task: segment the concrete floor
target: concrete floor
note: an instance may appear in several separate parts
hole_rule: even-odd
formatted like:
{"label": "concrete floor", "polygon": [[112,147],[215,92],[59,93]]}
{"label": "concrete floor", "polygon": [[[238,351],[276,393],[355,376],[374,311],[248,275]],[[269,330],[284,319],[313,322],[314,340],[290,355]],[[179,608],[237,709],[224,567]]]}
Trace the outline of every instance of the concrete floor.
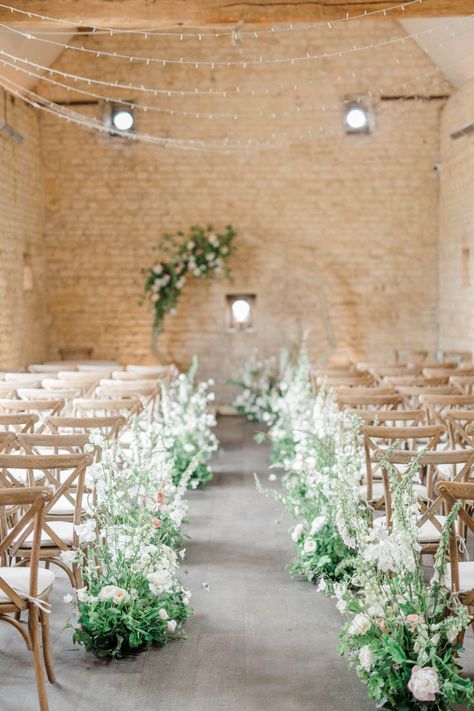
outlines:
{"label": "concrete floor", "polygon": [[[253,442],[253,427],[236,416],[220,419],[218,433],[224,452],[215,465],[215,480],[203,491],[191,492],[191,520],[185,531],[191,536],[182,574],[193,593],[194,616],[186,624],[188,638],[120,662],[102,663],[71,643],[71,630],[64,630],[69,608],[61,601],[69,586],[64,578],[57,580],[52,598],[53,612],[51,616],[57,683],[48,687],[51,711],[280,711],[369,711],[375,708],[367,699],[365,689],[336,652],[340,617],[332,601],[317,593],[309,583],[290,579],[284,567],[293,554],[286,521],[275,523],[282,514],[281,505],[256,493],[252,472],[257,471],[267,480],[268,449]],[[37,707],[32,665],[17,632],[0,624],[0,711],[34,711]],[[209,593],[201,584],[209,584]]]}

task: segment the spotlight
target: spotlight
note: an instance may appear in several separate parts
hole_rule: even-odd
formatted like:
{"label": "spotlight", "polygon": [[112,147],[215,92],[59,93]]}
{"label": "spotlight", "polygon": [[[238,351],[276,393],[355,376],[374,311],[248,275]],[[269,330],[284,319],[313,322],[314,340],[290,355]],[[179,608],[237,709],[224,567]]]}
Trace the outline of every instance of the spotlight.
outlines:
{"label": "spotlight", "polygon": [[124,108],[119,105],[112,106],[111,119],[113,127],[120,131],[128,132],[132,130],[134,125],[134,115],[132,109]]}
{"label": "spotlight", "polygon": [[368,109],[358,102],[348,102],[345,106],[345,127],[346,133],[370,133],[370,117]]}

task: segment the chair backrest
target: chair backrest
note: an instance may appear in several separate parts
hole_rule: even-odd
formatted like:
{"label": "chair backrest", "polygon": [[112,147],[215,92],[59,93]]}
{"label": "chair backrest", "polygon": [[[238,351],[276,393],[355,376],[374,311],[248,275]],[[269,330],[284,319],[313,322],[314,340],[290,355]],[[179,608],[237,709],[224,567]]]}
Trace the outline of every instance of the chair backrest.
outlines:
{"label": "chair backrest", "polygon": [[345,409],[345,413],[359,417],[364,423],[374,425],[413,426],[425,423],[426,419],[426,413],[424,409],[408,410],[372,410],[352,408]]}
{"label": "chair backrest", "polygon": [[64,400],[60,399],[38,400],[8,399],[0,399],[0,412],[14,414],[25,413],[38,414],[40,417],[47,413],[51,415],[58,414],[64,408],[65,404]]}
{"label": "chair backrest", "polygon": [[16,435],[14,432],[2,431],[0,434],[0,452],[5,452],[9,451],[14,444],[16,440]]}
{"label": "chair backrest", "polygon": [[32,432],[39,420],[39,415],[32,413],[26,414],[14,414],[10,415],[0,414],[0,431],[21,432]]}
{"label": "chair backrest", "polygon": [[126,382],[128,381],[137,382],[137,381],[141,383],[146,382],[156,382],[160,380],[163,380],[163,376],[159,376],[153,373],[142,373],[138,374],[134,372],[130,372],[125,370],[120,370],[118,371],[112,371],[110,379],[114,381]]}
{"label": "chair backrest", "polygon": [[86,446],[89,442],[89,438],[88,434],[52,434],[48,433],[34,434],[18,434],[16,437],[16,444],[22,449],[25,454],[43,455],[50,454],[72,454],[83,453]]}
{"label": "chair backrest", "polygon": [[468,410],[457,408],[453,408],[445,413],[444,417],[447,424],[450,446],[453,449],[461,447],[462,448],[473,446],[473,441],[469,429],[474,423],[474,409]]}
{"label": "chair backrest", "polygon": [[[449,514],[458,500],[470,505],[468,506],[462,506],[459,511],[457,517],[470,531],[474,533],[474,519],[469,513],[472,509],[471,504],[474,499],[474,482],[455,482],[441,481],[436,486],[437,494],[441,497],[445,505],[446,510]],[[454,519],[450,533],[450,558],[451,580],[451,590],[455,593],[460,591],[459,556],[458,533],[460,529],[458,521]]]}
{"label": "chair backrest", "polygon": [[53,389],[43,388],[34,389],[30,388],[18,388],[17,391],[19,398],[23,400],[43,400],[60,399],[66,402],[76,396],[77,396],[77,390],[71,388],[67,389],[63,388],[57,388]]}
{"label": "chair backrest", "polygon": [[89,434],[94,431],[100,431],[102,435],[112,440],[116,439],[127,423],[127,419],[124,416],[118,415],[117,416],[99,417],[49,417],[45,419],[45,426],[53,433],[59,434],[72,433],[80,433]]}
{"label": "chair backrest", "polygon": [[446,420],[446,413],[455,408],[466,409],[474,409],[474,396],[468,395],[450,394],[424,394],[421,398],[421,405],[426,409],[428,422],[433,423],[438,423],[442,424],[448,428],[448,424]]}
{"label": "chair backrest", "polygon": [[378,379],[380,380],[388,376],[418,376],[421,372],[421,366],[407,366],[399,364],[394,366],[374,366],[370,368],[370,372]]}
{"label": "chair backrest", "polygon": [[345,387],[359,387],[370,386],[373,382],[372,378],[363,374],[357,375],[345,376],[333,376],[317,377],[316,381],[319,386],[325,384],[328,388],[344,386]]}
{"label": "chair backrest", "polygon": [[[34,481],[34,472],[38,471],[43,473],[48,484],[53,489],[53,493],[45,509],[45,520],[42,527],[48,537],[62,550],[67,550],[68,546],[48,524],[47,519],[49,512],[56,502],[63,497],[69,501],[73,509],[73,524],[80,525],[83,508],[82,503],[86,470],[93,460],[90,454],[34,455],[0,454],[0,482],[7,486],[21,486],[20,482],[15,477],[15,470],[19,470],[32,472]],[[11,551],[13,555],[22,545],[32,529],[31,525],[15,542]],[[73,541],[73,546],[77,547],[77,537],[74,528]],[[62,472],[66,472],[65,476],[61,477]]]}
{"label": "chair backrest", "polygon": [[365,425],[360,429],[363,438],[367,478],[367,500],[372,500],[373,481],[377,471],[381,473],[380,462],[380,452],[396,444],[399,448],[415,451],[420,447],[429,450],[435,450],[439,444],[445,428],[439,425],[425,426],[383,426]]}
{"label": "chair backrest", "polygon": [[[28,488],[0,488],[0,560],[5,561],[17,540],[24,540],[31,531],[33,532],[31,547],[29,584],[28,595],[33,600],[38,597],[38,575],[41,535],[44,522],[45,511],[53,495],[52,491],[45,487],[32,487]],[[29,602],[7,583],[5,579],[0,576],[0,588],[8,599],[21,610],[26,609]],[[17,511],[16,520],[12,528],[9,527],[8,514],[12,507]]]}
{"label": "chair backrest", "polygon": [[421,375],[417,376],[388,376],[384,378],[384,381],[396,387],[401,386],[412,386],[425,387],[444,386],[449,384],[449,377],[439,377],[427,378]]}
{"label": "chair backrest", "polygon": [[387,394],[383,395],[377,394],[350,394],[348,393],[343,395],[337,394],[336,399],[340,409],[352,408],[371,409],[395,409],[403,403],[403,399],[400,395],[394,394]]}
{"label": "chair backrest", "polygon": [[398,393],[403,396],[405,405],[408,408],[415,408],[417,409],[422,406],[422,397],[426,395],[445,395],[458,394],[454,386],[447,384],[449,385],[437,386],[398,386],[397,389]]}
{"label": "chair backrest", "polygon": [[425,377],[449,377],[456,372],[456,364],[443,364],[436,367],[424,367],[422,372]]}
{"label": "chair backrest", "polygon": [[73,411],[75,416],[79,416],[86,417],[90,416],[97,417],[105,417],[121,415],[129,419],[139,413],[143,408],[141,401],[136,397],[130,397],[115,400],[109,399],[76,398],[73,402]]}
{"label": "chair backrest", "polygon": [[[387,469],[381,461],[386,460],[394,469],[399,479],[403,477],[406,469],[416,457],[421,467],[425,468],[428,485],[428,490],[434,490],[435,479],[461,482],[468,481],[474,466],[474,449],[433,451],[429,451],[421,454],[415,451],[396,449],[390,452],[382,451],[374,454],[374,458],[380,462],[384,480],[386,510],[387,514],[387,523],[390,522],[392,507],[390,479]],[[438,494],[432,501],[427,504],[419,499],[420,515],[416,523],[420,527],[429,520],[439,529],[439,524],[435,518],[441,504],[441,498]],[[450,475],[446,473],[447,469],[451,470]]]}
{"label": "chair backrest", "polygon": [[24,388],[28,388],[32,389],[41,387],[41,382],[39,378],[37,381],[27,381],[23,380],[19,381],[0,381],[0,397],[16,397],[19,389]]}
{"label": "chair backrest", "polygon": [[455,376],[450,377],[449,381],[456,389],[460,394],[470,395],[474,394],[474,376],[468,376],[460,375],[458,370]]}
{"label": "chair backrest", "polygon": [[163,365],[155,365],[151,366],[143,365],[128,364],[126,367],[126,371],[137,375],[137,377],[143,377],[154,376],[161,379],[169,380],[179,372],[175,364]]}

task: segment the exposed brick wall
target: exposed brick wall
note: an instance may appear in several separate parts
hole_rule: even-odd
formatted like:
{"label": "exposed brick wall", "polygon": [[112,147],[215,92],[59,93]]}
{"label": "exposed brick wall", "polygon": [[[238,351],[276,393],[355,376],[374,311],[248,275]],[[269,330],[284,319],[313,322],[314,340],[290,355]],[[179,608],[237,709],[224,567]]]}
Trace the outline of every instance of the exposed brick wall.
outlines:
{"label": "exposed brick wall", "polygon": [[[226,98],[148,96],[148,103],[179,110],[250,113],[240,120],[193,118],[149,111],[137,114],[137,130],[177,138],[264,138],[272,131],[289,144],[272,150],[206,151],[182,151],[115,139],[67,124],[46,114],[41,117],[42,158],[45,175],[46,225],[45,234],[48,262],[49,357],[55,357],[59,346],[92,345],[96,357],[151,361],[151,309],[138,305],[144,283],[139,269],[153,262],[152,248],[163,233],[201,223],[233,224],[238,233],[232,280],[195,281],[186,287],[177,314],[167,320],[157,348],[185,368],[194,352],[201,356],[202,373],[215,376],[221,386],[252,346],[273,353],[286,338],[308,328],[314,357],[326,351],[328,322],[338,351],[359,355],[392,356],[396,346],[436,347],[437,295],[437,220],[438,180],[433,168],[439,154],[439,119],[442,102],[382,101],[381,95],[444,93],[451,90],[421,50],[409,42],[340,58],[294,65],[218,70],[140,65],[67,52],[56,63],[56,68],[104,79],[173,88],[257,87],[257,95]],[[307,32],[244,42],[244,56],[227,39],[218,42],[213,54],[219,58],[300,54],[309,51],[335,51],[357,44],[382,42],[404,33],[398,23],[387,20],[344,23],[316,36]],[[342,124],[343,98],[372,91],[377,125],[372,136],[345,136]],[[255,333],[231,335],[225,329],[225,293],[256,293]],[[174,41],[113,38],[113,46],[126,52],[165,56],[206,54],[209,44],[197,43],[183,49]],[[111,48],[110,37],[89,37],[88,47]],[[43,93],[61,99],[80,97],[43,86]],[[83,112],[101,119],[102,106],[81,107]],[[261,91],[276,84],[283,85],[272,99]],[[143,96],[131,90],[126,98],[142,102]],[[271,111],[290,113],[272,120]],[[297,108],[311,105],[316,110],[296,112]]]}
{"label": "exposed brick wall", "polygon": [[[28,363],[46,356],[46,323],[44,297],[45,260],[43,246],[44,213],[43,186],[40,154],[39,119],[34,110],[6,96],[8,123],[25,138],[21,146],[11,138],[0,134],[0,172],[1,178],[0,201],[0,370],[23,368]],[[25,263],[31,269],[33,278],[33,290],[24,290],[23,273]],[[3,118],[3,99],[1,99],[1,109]]]}
{"label": "exposed brick wall", "polygon": [[445,349],[468,350],[473,351],[474,347],[473,329],[474,325],[474,133],[469,134],[455,140],[450,137],[451,133],[474,120],[474,79],[460,88],[448,102],[443,113],[441,130],[442,146],[440,205],[440,238],[439,242],[440,286],[439,317],[440,347]]}

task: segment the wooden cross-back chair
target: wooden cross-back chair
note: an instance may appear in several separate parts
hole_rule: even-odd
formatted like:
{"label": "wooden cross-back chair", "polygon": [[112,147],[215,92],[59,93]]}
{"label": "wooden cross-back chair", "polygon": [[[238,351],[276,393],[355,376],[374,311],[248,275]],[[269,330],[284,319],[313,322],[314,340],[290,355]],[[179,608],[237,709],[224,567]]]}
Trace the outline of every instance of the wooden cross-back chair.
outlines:
{"label": "wooden cross-back chair", "polygon": [[456,373],[456,364],[447,365],[443,364],[436,367],[424,367],[422,372],[425,377],[450,377]]}
{"label": "wooden cross-back chair", "polygon": [[59,416],[45,418],[45,427],[55,434],[89,434],[94,431],[98,431],[105,437],[111,440],[116,440],[126,425],[127,419],[122,415],[114,416],[92,417],[63,417]]}
{"label": "wooden cross-back chair", "polygon": [[28,367],[28,371],[32,373],[43,374],[57,374],[61,370],[75,370],[76,366],[65,363],[64,366],[57,364],[44,364],[30,364]]}
{"label": "wooden cross-back chair", "polygon": [[57,379],[63,382],[63,387],[74,387],[78,389],[78,396],[87,397],[91,396],[95,388],[98,384],[103,375],[99,372],[60,371],[57,375]]}
{"label": "wooden cross-back chair", "polygon": [[438,483],[436,487],[437,493],[443,500],[447,514],[451,512],[455,504],[459,501],[463,504],[458,513],[457,518],[453,522],[450,532],[449,561],[450,568],[446,576],[445,583],[448,588],[457,595],[460,602],[470,608],[474,608],[474,562],[459,560],[459,532],[469,530],[474,533],[474,520],[472,514],[472,504],[474,500],[474,482],[453,482],[443,481]]}
{"label": "wooden cross-back chair", "polygon": [[155,411],[159,397],[161,393],[161,382],[145,380],[125,381],[119,381],[111,379],[102,379],[95,392],[96,397],[104,399],[105,398],[117,399],[135,397],[139,399],[142,403],[143,407],[151,413]]}
{"label": "wooden cross-back chair", "polygon": [[[79,582],[77,563],[73,563],[71,568],[60,559],[61,552],[77,549],[79,543],[75,527],[81,523],[84,514],[83,499],[86,469],[94,461],[90,454],[31,455],[13,454],[0,454],[0,485],[25,488],[14,475],[16,471],[31,471],[34,479],[34,472],[42,472],[46,483],[53,488],[53,493],[45,509],[40,546],[40,560],[60,566],[66,573],[74,587]],[[21,536],[15,537],[8,549],[9,559],[15,559],[19,565],[27,565],[31,559],[32,527],[23,530]],[[66,521],[57,511],[66,500],[73,509],[72,518],[68,513]]]}
{"label": "wooden cross-back chair", "polygon": [[446,350],[442,352],[443,358],[449,361],[453,361],[461,365],[465,364],[468,365],[472,362],[472,352],[470,351]]}
{"label": "wooden cross-back chair", "polygon": [[448,412],[454,409],[474,409],[474,396],[454,394],[424,394],[421,398],[421,405],[426,409],[428,422],[433,424],[437,423],[442,424],[448,429],[448,423],[446,417]]}
{"label": "wooden cross-back chair", "polygon": [[[426,471],[426,477],[434,486],[435,494],[432,500],[427,500],[417,496],[420,513],[416,522],[419,532],[419,541],[423,553],[432,553],[436,552],[446,518],[444,514],[439,512],[443,510],[442,497],[439,493],[438,482],[449,480],[455,482],[465,482],[469,480],[474,467],[474,449],[429,451],[424,453],[413,451],[396,449],[390,452],[381,451],[373,456],[381,462],[385,459],[395,470],[397,478],[401,480],[414,458],[418,458],[421,469]],[[392,508],[392,493],[389,473],[386,467],[382,464],[382,469],[385,492],[386,525],[391,526]],[[446,470],[451,470],[451,475],[446,475]]]}
{"label": "wooden cross-back chair", "polygon": [[450,377],[449,381],[457,391],[459,394],[472,395],[474,394],[474,376],[468,376],[460,375],[458,370],[455,376]]}
{"label": "wooden cross-back chair", "polygon": [[449,377],[439,377],[427,378],[421,375],[416,376],[388,376],[384,379],[386,383],[395,387],[403,386],[420,387],[428,387],[445,386],[449,384]]}
{"label": "wooden cross-back chair", "polygon": [[31,389],[35,388],[40,389],[41,385],[41,381],[39,380],[33,382],[25,380],[17,381],[10,380],[6,381],[2,380],[0,383],[0,397],[5,398],[13,398],[17,397],[18,390],[22,388],[27,388]]}
{"label": "wooden cross-back chair", "polygon": [[447,384],[448,385],[436,386],[406,386],[402,385],[397,387],[397,391],[404,399],[405,407],[419,409],[422,405],[422,398],[426,395],[453,395],[458,394],[454,386]]}
{"label": "wooden cross-back chair", "polygon": [[[446,429],[440,425],[428,426],[419,425],[415,426],[398,426],[392,427],[385,425],[380,426],[364,425],[361,429],[365,456],[366,470],[366,481],[360,486],[360,492],[374,509],[384,508],[386,497],[382,469],[379,462],[380,452],[392,446],[396,445],[401,449],[416,451],[422,448],[429,450],[436,450]],[[416,494],[425,500],[431,499],[433,495],[433,484],[432,479],[428,478],[425,484],[415,484]]]}
{"label": "wooden cross-back chair", "polygon": [[473,440],[469,428],[474,425],[474,409],[468,410],[460,408],[454,408],[446,412],[445,417],[447,425],[449,437],[449,444],[452,449],[459,448],[464,448],[473,446]]}
{"label": "wooden cross-back chair", "polygon": [[372,410],[352,408],[345,409],[346,414],[353,415],[359,417],[363,423],[373,425],[410,426],[414,426],[426,423],[426,413],[424,409],[408,410]]}
{"label": "wooden cross-back chair", "polygon": [[[0,570],[0,621],[6,622],[12,626],[21,634],[28,650],[32,652],[40,711],[48,711],[48,703],[44,679],[43,662],[46,669],[48,679],[51,683],[55,681],[50,640],[48,615],[49,611],[48,597],[53,585],[55,577],[51,570],[39,567],[41,535],[44,521],[44,513],[53,493],[46,488],[0,488],[0,556],[2,563]],[[5,561],[14,542],[23,536],[25,531],[29,531],[31,541],[29,567],[6,566]],[[18,513],[15,525],[9,530],[9,513],[13,507]],[[19,618],[22,613],[27,613],[27,627],[22,623]],[[40,627],[42,632],[40,641]]]}
{"label": "wooden cross-back chair", "polygon": [[399,364],[394,366],[383,366],[377,367],[377,366],[370,368],[370,372],[377,381],[383,381],[386,377],[417,376],[421,375],[421,366],[408,366]]}
{"label": "wooden cross-back chair", "polygon": [[44,427],[42,422],[45,416],[61,414],[65,406],[64,400],[60,399],[37,400],[7,399],[2,398],[0,401],[0,414],[18,415],[19,414],[23,415],[28,414],[33,415],[37,415],[39,419],[36,425],[37,432],[41,432]]}
{"label": "wooden cross-back chair", "polygon": [[7,431],[19,433],[22,432],[33,432],[39,420],[39,416],[34,413],[26,413],[28,414],[8,415],[0,414],[0,431]]}
{"label": "wooden cross-back chair", "polygon": [[139,398],[135,397],[127,397],[129,398],[114,399],[76,398],[73,402],[73,414],[77,417],[98,417],[121,416],[125,417],[128,422],[143,410],[143,405]]}
{"label": "wooden cross-back chair", "polygon": [[397,394],[379,394],[375,388],[372,393],[367,393],[361,394],[353,391],[349,393],[336,393],[336,400],[338,405],[341,410],[348,408],[387,410],[394,410],[403,404],[403,398]]}

